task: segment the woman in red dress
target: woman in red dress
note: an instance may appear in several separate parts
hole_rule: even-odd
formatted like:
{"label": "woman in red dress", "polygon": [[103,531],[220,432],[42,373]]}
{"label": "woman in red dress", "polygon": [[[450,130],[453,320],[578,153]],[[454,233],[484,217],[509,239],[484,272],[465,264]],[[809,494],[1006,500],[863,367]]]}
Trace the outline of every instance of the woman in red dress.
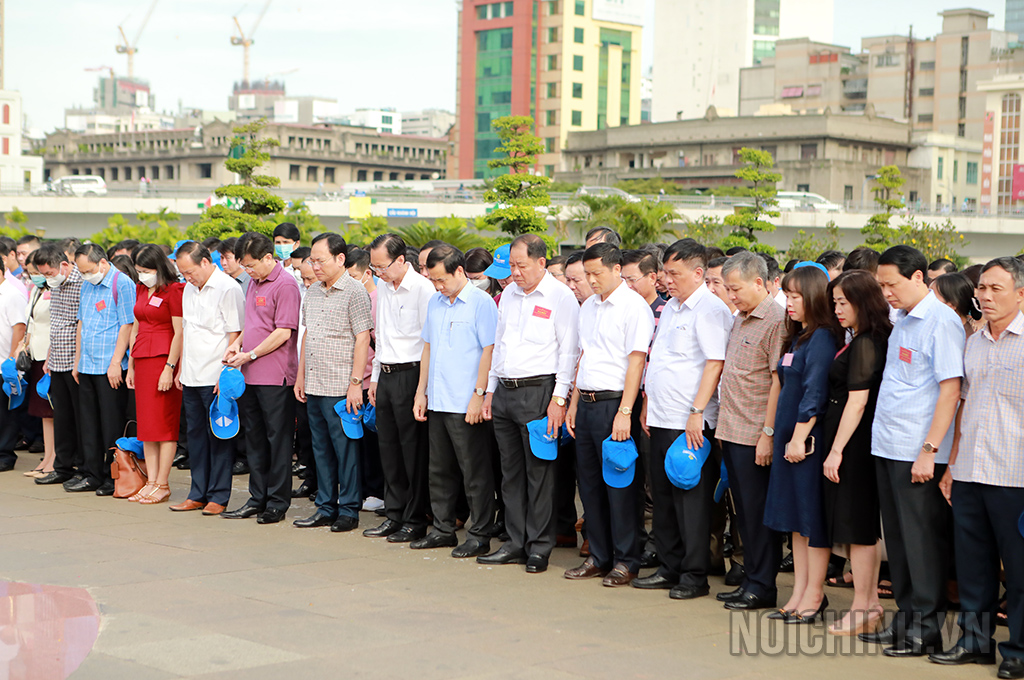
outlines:
{"label": "woman in red dress", "polygon": [[127,388],[135,390],[136,410],[138,421],[138,439],[143,442],[149,481],[131,500],[144,504],[164,503],[170,498],[169,476],[178,441],[182,392],[175,384],[175,375],[182,348],[182,302],[183,284],[179,283],[164,252],[158,245],[146,244],[134,252],[134,263],[139,275],[136,304],[134,310],[135,319],[130,338],[130,351],[127,379]]}

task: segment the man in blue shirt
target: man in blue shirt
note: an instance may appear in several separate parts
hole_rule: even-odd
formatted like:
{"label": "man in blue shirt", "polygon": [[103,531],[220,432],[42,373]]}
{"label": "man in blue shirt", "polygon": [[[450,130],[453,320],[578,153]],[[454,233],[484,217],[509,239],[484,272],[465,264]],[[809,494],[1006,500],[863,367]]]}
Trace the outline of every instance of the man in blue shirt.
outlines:
{"label": "man in blue shirt", "polygon": [[81,480],[63,486],[69,492],[94,491],[99,495],[113,495],[113,486],[105,453],[125,431],[128,394],[124,381],[130,332],[134,321],[136,287],[132,279],[110,265],[102,248],[95,244],[85,244],[76,249],[75,261],[83,280],[80,296],[77,330],[75,368],[72,373],[79,385],[80,416],[79,425],[86,473]]}
{"label": "man in blue shirt", "polygon": [[930,291],[925,280],[928,262],[922,253],[906,245],[892,247],[881,255],[876,275],[888,303],[899,312],[889,341],[885,367],[872,428],[872,453],[875,457],[882,520],[894,594],[899,611],[889,628],[877,633],[861,633],[861,640],[888,645],[883,653],[889,657],[919,656],[940,650],[949,547],[948,512],[939,484],[949,460],[953,434],[951,426],[960,397],[965,335],[959,316]]}
{"label": "man in blue shirt", "polygon": [[[496,510],[496,504],[488,428],[484,423],[482,413],[498,318],[497,306],[487,293],[468,283],[463,252],[445,243],[433,248],[426,259],[427,276],[440,293],[429,300],[422,336],[424,343],[414,407],[415,420],[428,422],[429,454],[428,486],[435,531],[409,544],[412,549],[454,547],[452,557],[467,558],[488,553]],[[460,476],[464,481],[472,521],[466,541],[457,547],[455,522]]]}

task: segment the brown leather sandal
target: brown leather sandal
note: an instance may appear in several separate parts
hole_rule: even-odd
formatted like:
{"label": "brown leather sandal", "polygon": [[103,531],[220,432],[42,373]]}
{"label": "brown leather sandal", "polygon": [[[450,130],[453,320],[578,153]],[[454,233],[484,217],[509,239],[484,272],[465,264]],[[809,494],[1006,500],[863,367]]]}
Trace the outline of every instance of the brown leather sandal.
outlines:
{"label": "brown leather sandal", "polygon": [[138,501],[141,504],[156,504],[166,502],[169,500],[171,494],[168,485],[160,484],[162,485],[156,485],[152,492]]}
{"label": "brown leather sandal", "polygon": [[146,481],[148,482],[137,492],[128,498],[129,501],[134,502],[139,502],[143,498],[149,495],[158,486],[154,483]]}

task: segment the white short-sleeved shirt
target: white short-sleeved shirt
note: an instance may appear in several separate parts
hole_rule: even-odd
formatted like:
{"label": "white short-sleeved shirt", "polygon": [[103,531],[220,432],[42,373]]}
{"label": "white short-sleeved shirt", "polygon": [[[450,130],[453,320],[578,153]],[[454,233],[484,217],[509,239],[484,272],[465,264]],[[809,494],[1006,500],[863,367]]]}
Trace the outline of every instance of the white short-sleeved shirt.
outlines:
{"label": "white short-sleeved shirt", "polygon": [[579,335],[582,354],[577,375],[577,388],[588,391],[616,391],[623,390],[629,362],[629,355],[634,352],[647,353],[654,331],[654,317],[650,305],[637,293],[621,282],[604,301],[599,295],[593,295],[584,302],[580,310],[579,321]]}
{"label": "white short-sleeved shirt", "polygon": [[13,332],[13,327],[18,324],[27,324],[25,297],[10,281],[5,280],[0,286],[0,357],[6,358],[10,355]]}
{"label": "white short-sleeved shirt", "polygon": [[182,307],[183,340],[180,381],[183,385],[191,387],[215,386],[220,375],[223,356],[229,344],[228,334],[242,330],[245,311],[245,298],[242,289],[235,280],[218,268],[213,273],[201,290],[188,282],[183,292]]}
{"label": "white short-sleeved shirt", "polygon": [[[648,401],[646,422],[648,426],[676,430],[685,429],[690,409],[699,389],[706,361],[724,361],[728,342],[734,319],[727,305],[704,286],[700,286],[684,302],[672,297],[663,308],[652,348],[645,386]],[[719,408],[717,390],[704,409],[703,418],[708,427],[716,428]]]}

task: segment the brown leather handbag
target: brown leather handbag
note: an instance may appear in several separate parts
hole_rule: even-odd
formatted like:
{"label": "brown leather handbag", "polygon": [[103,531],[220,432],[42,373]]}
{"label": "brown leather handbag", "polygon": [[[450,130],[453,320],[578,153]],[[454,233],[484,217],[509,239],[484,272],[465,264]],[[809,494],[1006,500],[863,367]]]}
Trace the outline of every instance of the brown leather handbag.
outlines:
{"label": "brown leather handbag", "polygon": [[133,452],[123,450],[115,446],[111,448],[113,455],[113,460],[111,464],[111,474],[115,488],[113,496],[117,498],[127,498],[137,493],[148,481],[148,475],[145,460],[139,460]]}

